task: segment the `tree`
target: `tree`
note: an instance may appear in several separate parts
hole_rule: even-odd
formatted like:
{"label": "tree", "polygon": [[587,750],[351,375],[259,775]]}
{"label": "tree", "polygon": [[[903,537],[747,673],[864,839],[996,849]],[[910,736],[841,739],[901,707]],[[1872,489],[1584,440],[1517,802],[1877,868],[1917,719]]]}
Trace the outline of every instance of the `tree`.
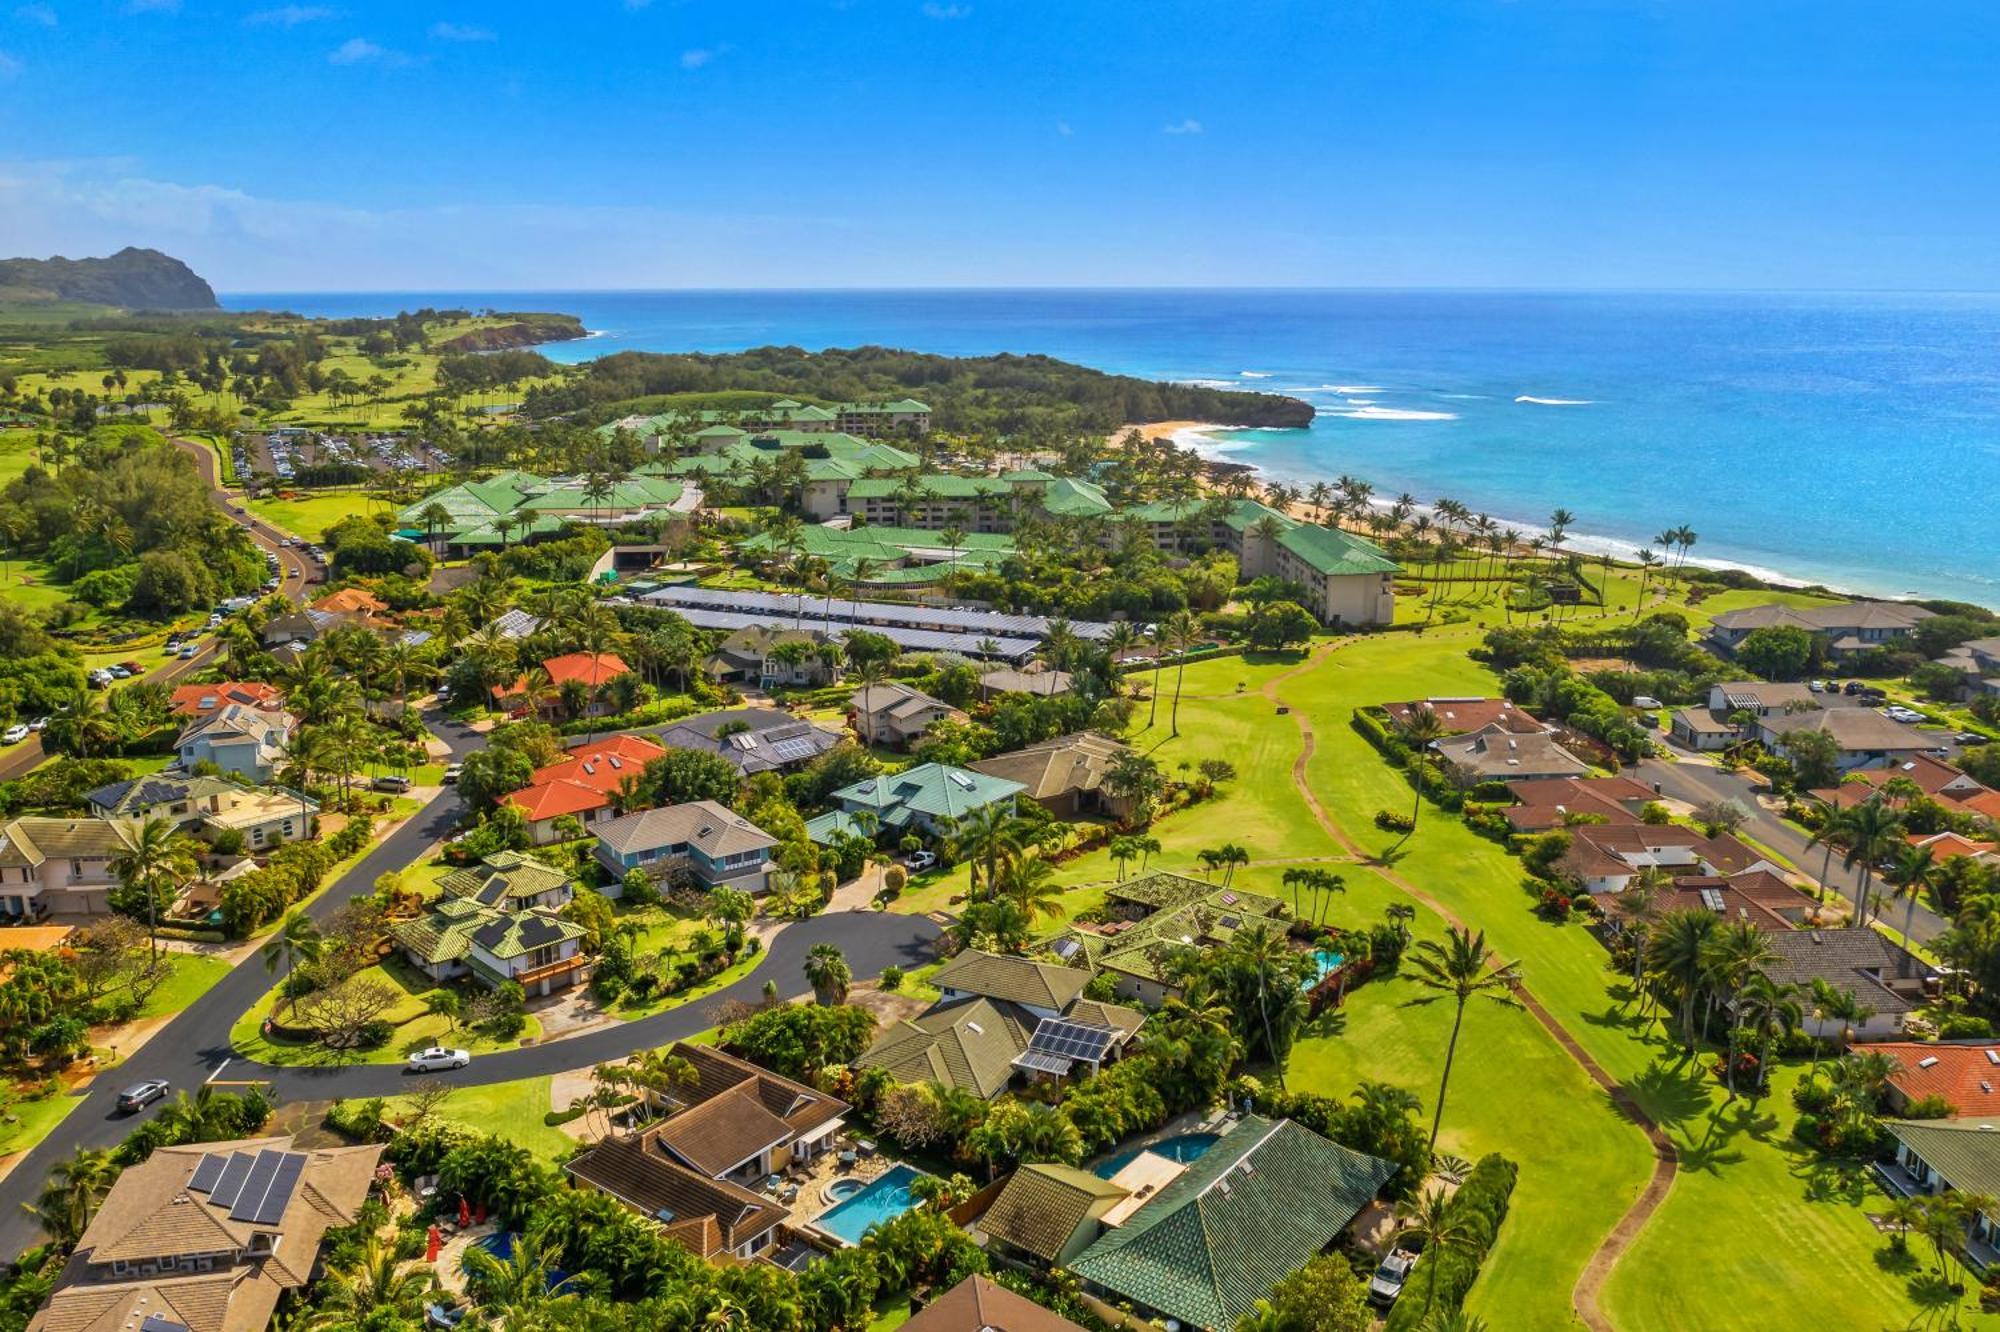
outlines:
{"label": "tree", "polygon": [[1814,646],[1811,634],[1798,626],[1770,625],[1752,630],[1737,647],[1735,657],[1738,663],[1761,678],[1774,681],[1796,680],[1806,671],[1812,660]]}
{"label": "tree", "polygon": [[[262,947],[260,953],[267,974],[275,972],[282,964],[287,980],[295,973],[300,962],[313,963],[320,959],[323,949],[322,935],[314,921],[302,911],[294,910],[286,915],[280,927]],[[289,1012],[296,1019],[298,996],[294,993],[289,999]]]}
{"label": "tree", "polygon": [[1411,819],[1411,827],[1402,840],[1414,835],[1422,807],[1422,799],[1428,778],[1429,751],[1432,744],[1447,735],[1447,727],[1428,704],[1418,703],[1410,709],[1403,725],[1404,738],[1411,750],[1410,770],[1416,792]]}
{"label": "tree", "polygon": [[1895,847],[1892,862],[1885,876],[1894,889],[1894,894],[1905,898],[1903,937],[1909,941],[1917,899],[1931,889],[1937,877],[1938,867],[1931,847],[1903,844]]}
{"label": "tree", "polygon": [[463,1009],[462,1000],[456,991],[440,987],[425,995],[425,1010],[428,1015],[446,1018],[449,1032],[455,1034]]}
{"label": "tree", "polygon": [[1839,780],[1839,742],[1831,735],[1822,731],[1795,729],[1781,733],[1780,738],[1785,756],[1792,765],[1796,786],[1803,790],[1816,790],[1836,785]]}
{"label": "tree", "polygon": [[120,1172],[120,1167],[108,1150],[85,1148],[54,1166],[36,1201],[30,1208],[50,1236],[65,1249],[72,1248],[87,1228]]}
{"label": "tree", "polygon": [[852,973],[840,949],[831,943],[819,943],[810,948],[804,967],[804,972],[819,1004],[829,1006],[843,1003],[852,979]]}
{"label": "tree", "polygon": [[1162,624],[1176,652],[1176,672],[1174,698],[1170,715],[1170,735],[1178,736],[1178,708],[1181,697],[1186,657],[1200,628],[1193,615],[1185,611],[1177,611],[1166,617]]}
{"label": "tree", "polygon": [[1872,889],[1877,867],[1900,842],[1905,816],[1878,797],[1867,800],[1849,810],[1846,829],[1847,849],[1842,862],[1847,869],[1860,868],[1855,916],[1849,921],[1850,927],[1867,927],[1870,917]]}
{"label": "tree", "polygon": [[1423,1004],[1449,998],[1454,1004],[1454,1015],[1429,1140],[1431,1148],[1435,1148],[1456,1047],[1468,1002],[1478,996],[1505,1007],[1520,1007],[1511,990],[1520,982],[1517,964],[1503,963],[1487,968],[1487,951],[1483,931],[1475,935],[1469,929],[1449,928],[1445,943],[1425,939],[1417,944],[1411,958],[1417,973],[1411,978],[1432,994],[1412,1002]]}
{"label": "tree", "polygon": [[1269,1299],[1258,1301],[1253,1311],[1238,1322],[1235,1332],[1366,1332],[1374,1324],[1374,1314],[1367,1302],[1367,1286],[1354,1272],[1343,1254],[1331,1254],[1318,1257],[1286,1276],[1272,1290]]}
{"label": "tree", "polygon": [[1693,810],[1693,818],[1707,837],[1712,838],[1737,832],[1750,817],[1749,812],[1741,803],[1733,799],[1720,799],[1703,802]]}
{"label": "tree", "polygon": [[983,884],[988,896],[993,891],[1000,863],[1021,853],[1026,843],[1027,825],[1003,802],[992,802],[974,809],[951,824],[947,839],[952,859],[971,862],[972,894],[976,900]]}
{"label": "tree", "polygon": [[1709,934],[1702,947],[1702,960],[1709,984],[1729,1010],[1729,1035],[1725,1068],[1725,1080],[1732,1101],[1737,1093],[1734,1081],[1740,1037],[1746,1016],[1737,1001],[1747,986],[1777,956],[1764,932],[1750,921],[1730,921],[1722,924]]}
{"label": "tree", "polygon": [[142,895],[148,926],[151,963],[157,965],[157,918],[162,903],[171,901],[175,887],[199,873],[195,842],[165,818],[148,818],[137,832],[132,848],[112,861],[110,868],[124,890],[122,902],[113,902],[114,907],[123,910],[134,905],[132,894]]}
{"label": "tree", "polygon": [[1742,1029],[1758,1046],[1758,1068],[1757,1089],[1760,1093],[1767,1087],[1773,1045],[1800,1027],[1803,1017],[1799,986],[1789,984],[1778,984],[1761,971],[1753,972],[1738,992],[1736,999],[1737,1014]]}
{"label": "tree", "polygon": [[333,1269],[326,1277],[302,1326],[309,1328],[345,1328],[375,1324],[413,1326],[421,1321],[425,1297],[438,1287],[436,1275],[427,1268],[409,1268],[396,1257],[393,1244],[384,1241],[379,1231],[368,1230],[352,1260]]}
{"label": "tree", "polygon": [[726,804],[735,798],[741,781],[738,770],[721,756],[704,750],[673,749],[645,766],[644,781],[659,805],[669,805],[705,800]]}
{"label": "tree", "polygon": [[1694,1012],[1697,1000],[1709,975],[1706,947],[1719,922],[1715,914],[1706,910],[1691,908],[1670,912],[1654,924],[1650,933],[1651,975],[1676,991],[1684,1055],[1692,1056],[1694,1048]]}
{"label": "tree", "polygon": [[[1455,1206],[1441,1188],[1436,1188],[1398,1209],[1399,1220],[1398,1235],[1417,1240],[1433,1265],[1447,1252],[1477,1253],[1493,1240],[1481,1215],[1471,1209]],[[1424,1311],[1427,1315],[1438,1283],[1433,1279],[1425,1281],[1426,1302]]]}

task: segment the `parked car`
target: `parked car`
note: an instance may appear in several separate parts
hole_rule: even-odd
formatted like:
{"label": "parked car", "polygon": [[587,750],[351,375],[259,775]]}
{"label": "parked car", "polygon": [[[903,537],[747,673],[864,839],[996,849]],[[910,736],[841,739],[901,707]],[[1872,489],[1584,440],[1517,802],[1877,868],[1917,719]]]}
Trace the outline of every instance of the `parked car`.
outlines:
{"label": "parked car", "polygon": [[1975,746],[1991,743],[1991,737],[1976,732],[1959,732],[1953,736],[1954,741],[1962,746]]}
{"label": "parked car", "polygon": [[462,763],[452,763],[445,768],[441,778],[442,783],[448,785],[456,784],[461,776],[463,768]]}
{"label": "parked car", "polygon": [[44,730],[49,723],[50,719],[48,716],[42,716],[34,719],[28,723],[28,727],[31,732],[38,733]]}
{"label": "parked car", "polygon": [[908,869],[912,872],[920,872],[933,868],[938,862],[937,856],[933,852],[926,850],[919,850],[910,854],[905,862]]}
{"label": "parked car", "polygon": [[467,1050],[442,1047],[431,1047],[409,1055],[405,1066],[411,1072],[428,1072],[462,1068],[469,1065],[471,1057]]}
{"label": "parked car", "polygon": [[409,791],[413,785],[409,776],[397,774],[388,774],[375,777],[371,783],[372,788],[377,791],[400,794]]}
{"label": "parked car", "polygon": [[120,1110],[129,1113],[137,1112],[149,1104],[164,1097],[169,1089],[169,1082],[165,1079],[151,1079],[131,1085],[119,1093],[117,1104]]}
{"label": "parked car", "polygon": [[1368,1293],[1370,1303],[1383,1308],[1391,1306],[1401,1294],[1419,1258],[1419,1253],[1402,1249],[1395,1249],[1386,1255],[1370,1279]]}
{"label": "parked car", "polygon": [[182,660],[190,660],[196,657],[201,650],[199,644],[191,642],[182,647],[178,655]]}
{"label": "parked car", "polygon": [[17,744],[27,739],[31,732],[27,724],[17,723],[6,729],[4,733],[0,733],[0,742],[9,745]]}

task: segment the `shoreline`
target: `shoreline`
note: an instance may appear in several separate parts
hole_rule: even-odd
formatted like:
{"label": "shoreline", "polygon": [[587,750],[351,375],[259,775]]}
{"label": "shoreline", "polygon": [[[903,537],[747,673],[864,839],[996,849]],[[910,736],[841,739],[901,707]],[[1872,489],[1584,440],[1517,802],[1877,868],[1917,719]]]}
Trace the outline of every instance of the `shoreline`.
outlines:
{"label": "shoreline", "polygon": [[[1171,421],[1124,428],[1139,430],[1149,441],[1164,438],[1209,463],[1247,470],[1262,483],[1332,481],[1332,477],[1288,478],[1272,473],[1255,463],[1241,461],[1229,456],[1251,445],[1216,440],[1217,434],[1280,429],[1268,427],[1248,427],[1208,422]],[[1823,590],[1835,596],[1910,601],[1926,599],[1905,594],[1873,594],[1764,566],[1712,556],[1702,557],[1688,554],[1683,563],[1715,571],[1744,573],[1777,590],[1795,591]],[[1572,533],[1565,536],[1564,549],[1591,557],[1608,557],[1618,564],[1637,567],[1637,554],[1647,544],[1609,536]],[[1541,523],[1493,516],[1502,527],[1518,530],[1524,539],[1548,534]],[[1310,505],[1302,501],[1290,506],[1289,516],[1304,522],[1316,522]],[[1393,506],[1376,495],[1369,500],[1371,507],[1385,510]],[[1419,503],[1413,512],[1435,516],[1435,509],[1429,504]]]}

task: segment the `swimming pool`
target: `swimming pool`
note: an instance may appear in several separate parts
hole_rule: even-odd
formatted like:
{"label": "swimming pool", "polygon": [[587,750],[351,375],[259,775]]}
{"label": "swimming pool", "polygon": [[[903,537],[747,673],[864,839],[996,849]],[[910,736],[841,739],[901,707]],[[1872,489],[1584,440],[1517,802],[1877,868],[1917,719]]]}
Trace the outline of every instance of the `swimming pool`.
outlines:
{"label": "swimming pool", "polygon": [[1344,956],[1340,953],[1327,950],[1320,950],[1314,953],[1315,972],[1306,983],[1304,988],[1311,989],[1319,984],[1336,971],[1344,963]]}
{"label": "swimming pool", "polygon": [[858,1244],[870,1227],[903,1214],[917,1204],[910,1187],[921,1173],[906,1164],[899,1164],[881,1176],[855,1189],[851,1194],[814,1219],[813,1226],[851,1245]]}
{"label": "swimming pool", "polygon": [[832,1203],[843,1202],[861,1192],[866,1186],[863,1181],[855,1179],[840,1179],[830,1184],[825,1191],[826,1199]]}
{"label": "swimming pool", "polygon": [[1109,1158],[1095,1166],[1092,1171],[1100,1178],[1110,1179],[1144,1152],[1150,1152],[1175,1162],[1186,1164],[1197,1160],[1219,1139],[1219,1135],[1210,1133],[1191,1133],[1168,1138],[1143,1148],[1130,1150]]}

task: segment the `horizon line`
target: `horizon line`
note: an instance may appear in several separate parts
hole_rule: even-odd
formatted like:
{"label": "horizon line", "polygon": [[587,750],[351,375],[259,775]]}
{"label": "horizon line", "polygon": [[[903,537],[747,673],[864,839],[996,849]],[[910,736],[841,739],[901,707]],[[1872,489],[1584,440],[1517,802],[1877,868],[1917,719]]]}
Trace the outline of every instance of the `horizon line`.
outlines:
{"label": "horizon line", "polygon": [[281,295],[348,296],[393,295],[656,295],[840,293],[1026,293],[1043,292],[1347,294],[1666,295],[1855,295],[2000,296],[2000,288],[1908,287],[1826,287],[1418,285],[1141,284],[905,285],[838,284],[810,286],[633,286],[459,287],[213,288],[218,296],[249,297]]}

